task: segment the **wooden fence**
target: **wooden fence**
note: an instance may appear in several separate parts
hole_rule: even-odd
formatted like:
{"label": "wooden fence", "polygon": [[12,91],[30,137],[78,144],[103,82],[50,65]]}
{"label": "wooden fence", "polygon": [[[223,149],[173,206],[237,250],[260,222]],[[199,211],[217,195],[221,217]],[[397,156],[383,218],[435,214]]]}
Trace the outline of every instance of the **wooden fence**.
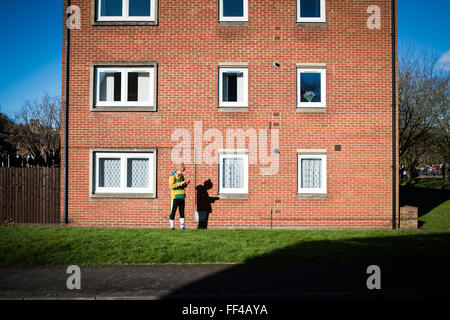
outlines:
{"label": "wooden fence", "polygon": [[0,214],[1,218],[0,223],[8,221],[19,223],[42,224],[56,224],[60,222],[60,168],[0,168]]}

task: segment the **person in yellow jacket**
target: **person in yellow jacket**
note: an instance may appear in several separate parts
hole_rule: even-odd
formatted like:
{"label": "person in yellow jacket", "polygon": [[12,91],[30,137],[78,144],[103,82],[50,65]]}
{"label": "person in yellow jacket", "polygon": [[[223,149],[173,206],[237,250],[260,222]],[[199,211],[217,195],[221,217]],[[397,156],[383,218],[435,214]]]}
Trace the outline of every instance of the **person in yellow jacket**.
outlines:
{"label": "person in yellow jacket", "polygon": [[185,188],[189,185],[190,181],[185,179],[183,173],[185,171],[185,167],[183,163],[177,168],[177,170],[171,174],[169,181],[169,186],[171,190],[171,204],[170,225],[170,230],[175,230],[174,224],[174,220],[177,209],[179,207],[180,217],[180,224],[181,230],[185,231],[185,218],[184,214],[185,206],[185,199],[186,195]]}

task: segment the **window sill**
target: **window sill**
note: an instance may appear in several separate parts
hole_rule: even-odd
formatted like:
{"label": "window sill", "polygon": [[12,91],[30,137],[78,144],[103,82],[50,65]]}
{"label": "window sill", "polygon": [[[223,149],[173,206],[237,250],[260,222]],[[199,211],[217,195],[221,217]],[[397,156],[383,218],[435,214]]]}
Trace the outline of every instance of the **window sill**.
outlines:
{"label": "window sill", "polygon": [[97,193],[93,194],[90,194],[90,198],[115,198],[120,199],[118,198],[127,199],[155,199],[156,195],[155,194],[151,194],[145,193],[144,194],[140,193],[131,194],[125,193]]}
{"label": "window sill", "polygon": [[219,26],[248,26],[248,21],[219,21]]}
{"label": "window sill", "polygon": [[325,199],[327,198],[327,194],[308,194],[298,193],[297,196],[298,199]]}
{"label": "window sill", "polygon": [[326,22],[298,22],[297,20],[296,24],[297,26],[310,27],[326,27]]}
{"label": "window sill", "polygon": [[93,112],[156,112],[158,108],[154,107],[131,107],[133,106],[127,107],[112,107],[102,106],[100,107],[91,107],[90,111]]}
{"label": "window sill", "polygon": [[314,113],[325,113],[326,111],[326,107],[297,107],[296,110],[297,112]]}
{"label": "window sill", "polygon": [[219,194],[220,199],[248,199],[248,194]]}
{"label": "window sill", "polygon": [[249,112],[248,107],[219,107],[218,110],[220,112]]}
{"label": "window sill", "polygon": [[93,21],[91,26],[157,26],[159,22],[155,21]]}

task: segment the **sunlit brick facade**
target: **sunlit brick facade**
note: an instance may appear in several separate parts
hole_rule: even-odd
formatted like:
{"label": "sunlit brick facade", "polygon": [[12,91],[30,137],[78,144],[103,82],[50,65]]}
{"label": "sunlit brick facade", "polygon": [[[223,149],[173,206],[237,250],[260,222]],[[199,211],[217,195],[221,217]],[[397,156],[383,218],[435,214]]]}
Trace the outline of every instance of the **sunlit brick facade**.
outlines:
{"label": "sunlit brick facade", "polygon": [[[91,0],[72,0],[70,4],[80,7],[81,29],[70,29],[68,132],[68,209],[69,225],[111,227],[134,227],[167,228],[170,208],[169,176],[176,168],[173,148],[181,144],[173,139],[174,131],[181,129],[190,133],[192,148],[185,149],[193,161],[186,161],[185,177],[193,182],[186,190],[186,228],[195,228],[196,194],[194,187],[211,178],[213,186],[209,193],[211,197],[219,196],[221,184],[219,154],[215,163],[200,162],[194,145],[195,131],[201,129],[204,149],[210,142],[205,134],[210,129],[220,132],[225,140],[228,129],[241,129],[245,132],[268,130],[267,154],[274,153],[278,163],[276,173],[267,174],[261,172],[271,164],[248,161],[247,190],[239,194],[220,194],[221,199],[212,204],[208,228],[377,229],[392,228],[393,199],[392,154],[393,142],[391,0],[325,0],[325,22],[303,22],[298,20],[298,0],[247,0],[247,21],[221,21],[220,0],[154,0],[152,21],[100,21],[98,2]],[[153,166],[146,172],[150,177],[151,192],[117,193],[106,194],[96,193],[100,170],[107,170],[95,160],[101,152],[151,154]],[[102,67],[111,67],[152,69],[154,77],[134,80],[135,74],[127,73],[128,87],[146,85],[148,80],[155,85],[146,94],[153,95],[152,106],[117,105],[103,108],[96,102],[102,94],[99,79]],[[247,105],[243,107],[220,107],[220,68],[244,68],[247,72]],[[303,155],[322,156],[322,191],[317,193],[299,192],[299,166]],[[325,70],[321,90],[322,104],[310,109],[299,92],[300,70]],[[373,4],[380,8],[380,28],[369,29],[366,22],[371,15],[367,10]],[[269,144],[276,129],[280,142],[274,148]],[[251,139],[247,139],[244,148],[248,152]],[[123,79],[115,77],[116,84]]]}

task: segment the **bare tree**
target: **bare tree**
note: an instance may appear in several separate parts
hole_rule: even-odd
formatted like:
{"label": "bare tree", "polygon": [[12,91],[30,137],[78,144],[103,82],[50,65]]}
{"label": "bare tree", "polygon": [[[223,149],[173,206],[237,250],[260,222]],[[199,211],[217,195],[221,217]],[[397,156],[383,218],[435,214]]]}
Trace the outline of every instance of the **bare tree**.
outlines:
{"label": "bare tree", "polygon": [[444,164],[443,177],[444,175],[444,188],[450,188],[450,116],[449,93],[449,88],[450,72],[441,71],[438,75],[436,81],[437,82],[435,95],[436,97],[436,102],[433,109],[433,118],[434,122],[433,133],[433,144],[435,152],[442,160]]}
{"label": "bare tree", "polygon": [[0,166],[4,165],[8,161],[8,157],[12,157],[15,153],[16,149],[12,142],[12,138],[11,135],[14,124],[7,115],[1,113],[1,106],[0,108],[0,162]]}
{"label": "bare tree", "polygon": [[406,165],[407,175],[407,183],[412,183],[415,177],[413,173],[413,167],[417,165],[421,156],[428,151],[433,150],[433,144],[436,140],[436,110],[442,107],[445,83],[448,79],[446,80],[445,76],[435,68],[437,57],[427,52],[419,52],[415,49],[411,47],[403,47],[399,66],[400,70],[399,93],[399,150],[401,163]]}
{"label": "bare tree", "polygon": [[61,128],[60,116],[61,104],[59,96],[50,96],[46,93],[40,101],[26,102],[23,106],[20,112],[16,113],[15,117],[16,125],[14,129],[14,137],[19,146],[25,149],[31,154],[38,165],[48,167],[55,166],[59,166],[60,162],[60,154],[61,150],[60,139],[60,126]]}

